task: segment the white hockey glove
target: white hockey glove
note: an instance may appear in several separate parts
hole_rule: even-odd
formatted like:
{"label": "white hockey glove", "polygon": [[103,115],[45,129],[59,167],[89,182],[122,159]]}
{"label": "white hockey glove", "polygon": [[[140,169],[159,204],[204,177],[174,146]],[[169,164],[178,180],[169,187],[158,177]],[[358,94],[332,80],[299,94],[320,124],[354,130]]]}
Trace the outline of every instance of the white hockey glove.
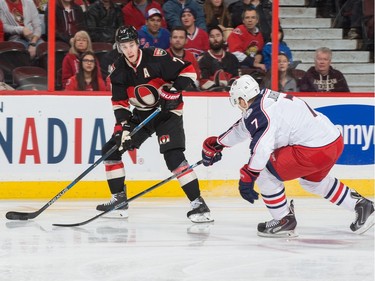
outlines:
{"label": "white hockey glove", "polygon": [[125,150],[132,150],[132,144],[130,134],[133,128],[128,124],[126,123],[122,125],[120,124],[116,124],[114,130],[114,138],[119,151],[122,152]]}

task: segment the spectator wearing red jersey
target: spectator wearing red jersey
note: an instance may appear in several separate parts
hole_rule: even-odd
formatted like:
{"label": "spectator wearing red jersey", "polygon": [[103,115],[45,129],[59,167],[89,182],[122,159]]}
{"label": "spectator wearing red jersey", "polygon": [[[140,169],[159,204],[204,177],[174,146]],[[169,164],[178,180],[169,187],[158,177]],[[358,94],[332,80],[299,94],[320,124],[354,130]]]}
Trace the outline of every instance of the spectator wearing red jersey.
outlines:
{"label": "spectator wearing red jersey", "polygon": [[104,81],[101,76],[98,66],[97,60],[94,53],[89,51],[89,52],[84,53],[79,61],[79,69],[78,73],[71,77],[67,82],[65,90],[76,91],[105,91],[106,87]]}
{"label": "spectator wearing red jersey", "polygon": [[92,44],[91,39],[89,35],[86,31],[78,31],[75,35],[71,40],[71,47],[68,53],[64,58],[62,64],[62,86],[64,89],[68,79],[76,74],[79,70],[79,61],[83,53],[89,51],[93,52]]}
{"label": "spectator wearing red jersey", "polygon": [[196,59],[204,52],[208,51],[209,47],[209,40],[208,35],[206,31],[196,26],[195,21],[196,23],[196,12],[189,8],[184,8],[181,13],[181,21],[188,34],[187,36],[188,40],[184,48],[189,51],[193,53]]}
{"label": "spectator wearing red jersey", "polygon": [[264,71],[266,71],[265,65],[261,63],[262,59],[261,52],[264,46],[264,40],[262,34],[259,30],[257,26],[259,19],[257,12],[254,8],[246,8],[242,14],[242,19],[243,23],[233,30],[229,36],[227,41],[229,49],[229,51],[235,55],[239,61],[241,66],[253,68],[258,68]]}
{"label": "spectator wearing red jersey", "polygon": [[[138,30],[145,24],[146,20],[146,15],[150,9],[155,8],[162,12],[162,7],[158,2],[152,0],[130,0],[122,9],[124,25],[132,25]],[[162,27],[165,28],[167,27],[163,12],[162,13]]]}
{"label": "spectator wearing red jersey", "polygon": [[[197,61],[192,53],[184,48],[185,45],[187,41],[187,32],[185,28],[181,26],[177,26],[173,28],[172,28],[171,32],[170,43],[170,48],[166,51],[173,57],[175,57],[184,61],[189,62],[192,64],[197,74],[197,82],[199,82],[201,74],[200,73],[200,69]],[[199,85],[194,85],[197,86]]]}
{"label": "spectator wearing red jersey", "polygon": [[268,0],[240,0],[233,3],[228,6],[229,13],[231,14],[231,21],[234,28],[242,24],[242,20],[241,16],[244,10],[248,8],[253,8],[256,10],[259,17],[258,27],[263,35],[265,42],[270,41],[271,28],[272,24],[272,1]]}

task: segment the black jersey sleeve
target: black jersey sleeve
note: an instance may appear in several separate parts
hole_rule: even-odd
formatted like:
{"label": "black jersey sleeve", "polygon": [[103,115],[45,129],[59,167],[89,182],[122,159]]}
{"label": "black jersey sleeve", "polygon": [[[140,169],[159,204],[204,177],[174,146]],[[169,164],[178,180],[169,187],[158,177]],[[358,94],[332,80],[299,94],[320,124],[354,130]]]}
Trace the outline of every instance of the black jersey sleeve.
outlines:
{"label": "black jersey sleeve", "polygon": [[156,48],[154,50],[154,58],[158,60],[161,69],[160,73],[163,80],[166,81],[172,82],[174,87],[179,91],[183,90],[196,80],[197,78],[196,72],[193,66],[190,62],[186,62],[178,58],[170,56],[165,50]]}
{"label": "black jersey sleeve", "polygon": [[129,98],[127,92],[126,79],[126,75],[125,66],[123,61],[119,61],[115,66],[115,68],[111,74],[110,78],[111,82],[111,86],[112,96],[111,100],[114,113],[116,119],[116,123],[119,124],[122,122],[129,120],[132,114],[130,110]]}

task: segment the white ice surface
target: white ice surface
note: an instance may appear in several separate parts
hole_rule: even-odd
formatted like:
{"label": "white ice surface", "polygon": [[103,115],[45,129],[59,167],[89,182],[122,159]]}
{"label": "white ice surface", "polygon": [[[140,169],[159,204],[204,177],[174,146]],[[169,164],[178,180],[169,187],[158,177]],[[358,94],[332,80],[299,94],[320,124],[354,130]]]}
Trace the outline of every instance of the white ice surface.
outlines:
{"label": "white ice surface", "polygon": [[286,281],[302,281],[307,280],[326,281],[374,281],[374,228],[362,235],[351,234],[349,226],[355,215],[322,199],[311,199],[294,198],[299,237],[291,239],[260,238],[256,235],[257,223],[271,219],[262,201],[257,201],[254,206],[239,198],[215,198],[205,197],[215,221],[211,224],[193,224],[185,217],[189,207],[187,199],[181,198],[174,199],[140,198],[130,204],[129,219],[116,219],[100,218],[82,227],[68,228],[54,227],[51,223],[73,223],[83,221],[97,214],[95,207],[99,201],[69,201],[60,199],[32,221],[10,221],[5,218],[5,213],[9,211],[35,212],[48,201],[14,201],[0,200],[0,281],[180,281],[261,281],[265,280]]}

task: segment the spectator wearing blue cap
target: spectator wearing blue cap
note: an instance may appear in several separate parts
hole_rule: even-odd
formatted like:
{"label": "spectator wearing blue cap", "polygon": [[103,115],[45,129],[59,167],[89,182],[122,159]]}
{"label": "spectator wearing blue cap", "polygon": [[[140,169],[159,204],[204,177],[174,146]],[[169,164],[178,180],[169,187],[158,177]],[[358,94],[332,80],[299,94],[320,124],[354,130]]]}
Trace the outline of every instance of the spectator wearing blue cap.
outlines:
{"label": "spectator wearing blue cap", "polygon": [[139,40],[140,44],[140,48],[157,47],[157,48],[168,49],[169,45],[170,32],[166,29],[161,27],[163,18],[161,11],[155,8],[151,8],[146,14],[146,24],[142,26],[138,33]]}
{"label": "spectator wearing blue cap", "polygon": [[[145,24],[147,14],[150,9],[155,8],[161,11],[162,7],[158,1],[152,0],[130,0],[122,9],[123,17],[124,21],[124,25],[129,25],[134,26],[137,31]],[[165,28],[168,26],[163,18],[162,27]]]}
{"label": "spectator wearing blue cap", "polygon": [[170,30],[174,27],[183,25],[180,17],[183,9],[188,8],[195,13],[195,17],[196,21],[195,22],[196,26],[206,31],[207,30],[206,26],[205,17],[202,6],[194,0],[169,0],[164,3],[163,7],[163,11],[167,22],[168,28]]}

